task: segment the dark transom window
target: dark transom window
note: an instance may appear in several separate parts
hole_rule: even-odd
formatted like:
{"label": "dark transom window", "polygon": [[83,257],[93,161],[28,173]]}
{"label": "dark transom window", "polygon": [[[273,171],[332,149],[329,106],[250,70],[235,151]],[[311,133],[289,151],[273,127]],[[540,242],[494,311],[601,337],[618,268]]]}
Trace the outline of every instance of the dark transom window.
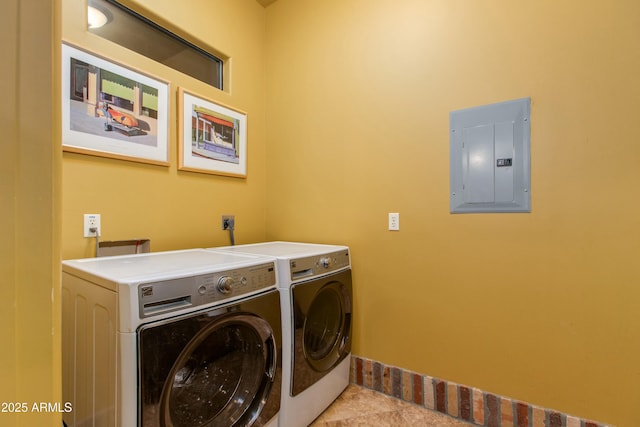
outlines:
{"label": "dark transom window", "polygon": [[114,0],[89,0],[88,7],[89,26],[88,31],[111,41],[174,69],[223,90],[223,61],[219,58],[148,19],[118,3]]}

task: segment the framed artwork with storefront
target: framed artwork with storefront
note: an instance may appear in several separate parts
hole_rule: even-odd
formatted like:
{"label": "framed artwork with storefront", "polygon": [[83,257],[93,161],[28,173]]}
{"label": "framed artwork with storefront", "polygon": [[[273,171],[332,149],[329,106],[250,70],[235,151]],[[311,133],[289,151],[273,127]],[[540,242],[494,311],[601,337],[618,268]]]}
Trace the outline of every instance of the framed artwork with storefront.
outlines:
{"label": "framed artwork with storefront", "polygon": [[62,47],[62,142],[64,151],[169,166],[168,148],[169,144],[169,83],[160,79],[134,70],[104,57],[63,42]]}
{"label": "framed artwork with storefront", "polygon": [[182,88],[178,88],[179,163],[179,170],[238,177],[246,177],[247,171],[247,116],[244,112],[190,92]]}

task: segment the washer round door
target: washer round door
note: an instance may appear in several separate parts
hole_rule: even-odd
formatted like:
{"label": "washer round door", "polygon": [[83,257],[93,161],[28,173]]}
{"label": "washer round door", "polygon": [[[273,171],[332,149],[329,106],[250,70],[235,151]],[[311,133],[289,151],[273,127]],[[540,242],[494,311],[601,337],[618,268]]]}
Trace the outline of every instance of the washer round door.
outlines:
{"label": "washer round door", "polygon": [[292,383],[292,394],[296,395],[321,378],[346,357],[350,354],[351,346],[352,291],[351,278],[351,271],[347,270],[321,279],[297,284],[292,288],[294,309],[294,369]]}
{"label": "washer round door", "polygon": [[[269,411],[264,411],[276,379],[278,368],[278,348],[272,326],[265,319],[248,312],[221,312],[217,311],[142,330],[140,334],[142,367],[142,425],[181,427],[247,426],[260,423],[256,422],[260,416],[263,421],[268,421],[275,414],[273,406]],[[277,396],[278,401],[280,394],[278,385]],[[280,408],[276,403],[275,412]]]}

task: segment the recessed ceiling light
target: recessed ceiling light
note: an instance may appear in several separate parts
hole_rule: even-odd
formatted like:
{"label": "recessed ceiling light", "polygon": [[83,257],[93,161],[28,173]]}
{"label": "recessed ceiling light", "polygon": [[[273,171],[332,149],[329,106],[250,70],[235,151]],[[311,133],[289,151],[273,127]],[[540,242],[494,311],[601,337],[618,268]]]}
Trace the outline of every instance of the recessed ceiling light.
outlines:
{"label": "recessed ceiling light", "polygon": [[99,28],[103,26],[108,22],[108,18],[103,12],[92,6],[88,6],[88,27],[92,29]]}

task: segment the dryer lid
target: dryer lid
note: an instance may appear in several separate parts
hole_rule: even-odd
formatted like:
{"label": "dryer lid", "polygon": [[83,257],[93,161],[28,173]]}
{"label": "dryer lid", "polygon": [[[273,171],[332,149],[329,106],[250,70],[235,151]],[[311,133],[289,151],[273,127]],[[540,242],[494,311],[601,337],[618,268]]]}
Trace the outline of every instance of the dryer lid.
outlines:
{"label": "dryer lid", "polygon": [[288,258],[286,259],[325,254],[342,250],[348,249],[348,246],[334,245],[318,244],[294,242],[277,241],[269,242],[231,246],[210,249],[215,250],[222,250],[237,253],[256,254],[272,256],[279,258]]}

